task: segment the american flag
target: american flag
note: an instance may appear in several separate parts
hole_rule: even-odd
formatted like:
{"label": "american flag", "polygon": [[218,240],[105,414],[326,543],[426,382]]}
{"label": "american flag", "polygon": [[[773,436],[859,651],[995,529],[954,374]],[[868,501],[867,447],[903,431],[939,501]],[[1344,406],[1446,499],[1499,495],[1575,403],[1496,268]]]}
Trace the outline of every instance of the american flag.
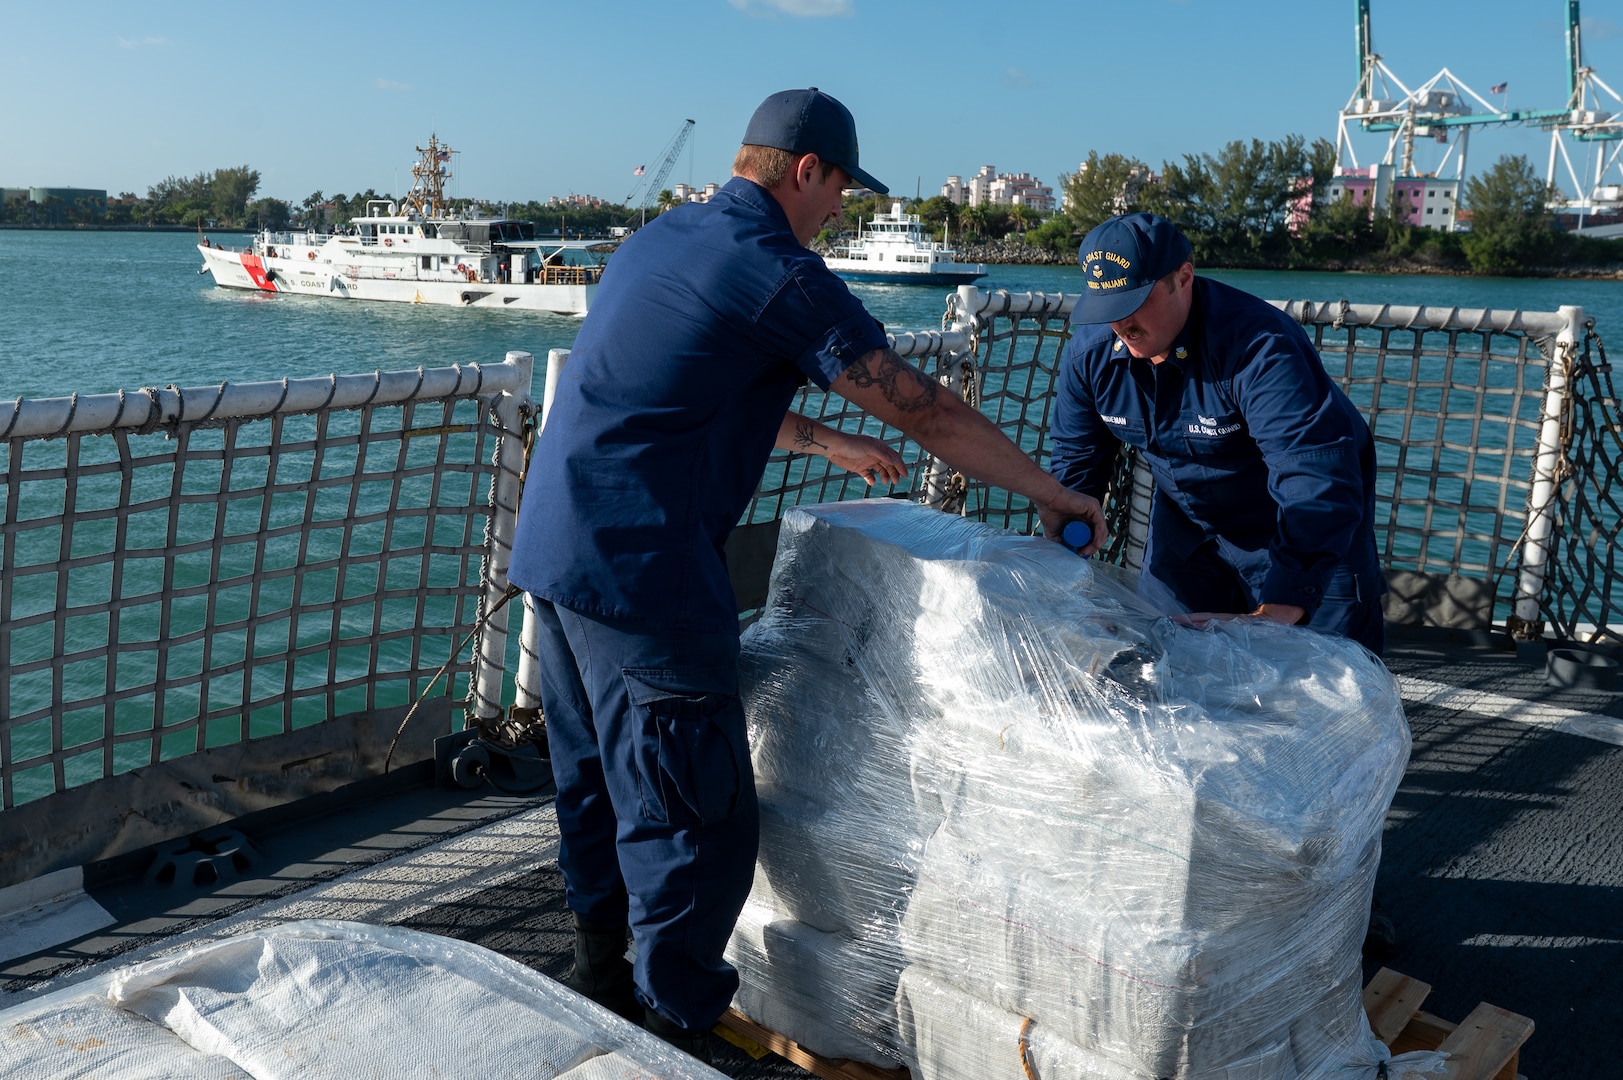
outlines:
{"label": "american flag", "polygon": [[634,169],[633,174],[635,176],[641,176],[645,174],[646,169],[645,165],[639,165]]}
{"label": "american flag", "polygon": [[436,160],[441,161],[449,161],[451,157],[451,153],[449,151],[441,150],[436,153]]}
{"label": "american flag", "polygon": [[1490,87],[1488,91],[1492,94],[1500,94],[1505,92],[1508,87],[1508,82],[1501,82]]}

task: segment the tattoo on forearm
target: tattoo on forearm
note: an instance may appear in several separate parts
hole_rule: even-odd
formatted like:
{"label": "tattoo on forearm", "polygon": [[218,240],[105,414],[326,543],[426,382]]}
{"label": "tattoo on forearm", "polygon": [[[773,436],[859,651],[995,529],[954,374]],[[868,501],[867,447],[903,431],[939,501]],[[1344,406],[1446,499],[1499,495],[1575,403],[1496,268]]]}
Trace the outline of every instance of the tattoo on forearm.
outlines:
{"label": "tattoo on forearm", "polygon": [[828,448],[827,444],[816,441],[813,437],[814,433],[814,426],[808,421],[800,420],[795,422],[795,428],[793,434],[793,440],[796,448],[801,451],[810,452],[813,447],[824,449]]}
{"label": "tattoo on forearm", "polygon": [[922,411],[934,406],[939,386],[890,349],[876,350],[878,358],[876,362],[871,362],[872,354],[847,369],[854,386],[861,388],[878,386],[888,402],[903,412]]}

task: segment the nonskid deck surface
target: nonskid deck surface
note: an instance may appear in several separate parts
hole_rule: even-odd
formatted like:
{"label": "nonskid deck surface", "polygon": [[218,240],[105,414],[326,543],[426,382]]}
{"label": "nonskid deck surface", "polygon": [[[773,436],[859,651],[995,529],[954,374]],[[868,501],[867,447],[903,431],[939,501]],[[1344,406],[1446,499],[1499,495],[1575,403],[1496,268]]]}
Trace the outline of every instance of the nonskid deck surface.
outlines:
{"label": "nonskid deck surface", "polygon": [[[1623,1024],[1623,746],[1561,729],[1573,717],[1623,718],[1623,694],[1550,688],[1539,670],[1495,648],[1399,637],[1389,645],[1387,661],[1403,688],[1414,741],[1412,759],[1388,819],[1376,902],[1397,930],[1394,951],[1366,962],[1366,980],[1383,964],[1433,984],[1428,1011],[1458,1018],[1483,1000],[1535,1019],[1538,1028],[1521,1053],[1521,1072],[1532,1080],[1612,1077],[1616,1070],[1605,1048]],[[119,922],[82,940],[0,967],[0,1007],[87,976],[106,963],[139,960],[198,940],[298,918],[335,918],[409,927],[476,942],[556,978],[572,960],[572,933],[556,862],[556,822],[548,801],[418,787],[287,829],[252,836],[263,860],[249,875],[209,889],[163,889],[117,880],[90,889]],[[771,1055],[757,1060],[717,1038],[712,1041],[719,1069],[737,1078],[806,1075]]]}
{"label": "nonskid deck surface", "polygon": [[[563,978],[573,961],[573,920],[566,907],[562,877],[557,868],[557,828],[550,797],[522,798],[421,786],[334,812],[302,826],[274,829],[252,838],[262,860],[252,873],[211,888],[162,888],[127,880],[88,890],[118,921],[116,925],[63,946],[0,966],[0,1009],[89,977],[110,965],[135,963],[187,946],[293,920],[334,919],[404,927],[458,938],[497,951],[553,978]],[[770,1054],[757,1058],[714,1035],[711,1040],[717,1068],[741,1080],[805,1077],[803,1070]]]}
{"label": "nonskid deck surface", "polygon": [[[1411,761],[1387,819],[1375,898],[1396,929],[1397,945],[1386,965],[1421,978],[1435,986],[1425,1008],[1442,1016],[1464,1016],[1480,999],[1533,1018],[1538,1027],[1522,1051],[1520,1071],[1530,1079],[1615,1077],[1615,1033],[1623,1028],[1623,745],[1562,731],[1575,725],[1612,738],[1622,729],[1591,718],[1623,718],[1623,693],[1551,688],[1540,668],[1504,650],[1399,640],[1387,648],[1387,665],[1399,679],[1413,736]],[[1366,962],[1366,979],[1380,965]]]}

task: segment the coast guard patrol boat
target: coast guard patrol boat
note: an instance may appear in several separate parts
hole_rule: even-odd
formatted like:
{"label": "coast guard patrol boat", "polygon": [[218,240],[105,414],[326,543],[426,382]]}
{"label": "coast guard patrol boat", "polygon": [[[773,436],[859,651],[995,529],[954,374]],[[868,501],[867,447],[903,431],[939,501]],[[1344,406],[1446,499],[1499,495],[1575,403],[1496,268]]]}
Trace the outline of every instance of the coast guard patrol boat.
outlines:
{"label": "coast guard patrol boat", "polygon": [[603,272],[601,261],[587,266],[565,262],[565,251],[604,248],[605,240],[538,240],[532,222],[452,216],[445,211],[444,190],[452,150],[432,136],[413,168],[414,184],[402,207],[389,200],[369,200],[366,214],[355,218],[341,234],[261,230],[246,248],[223,248],[201,240],[202,268],[222,287],[271,292],[468,307],[505,308],[584,316]]}

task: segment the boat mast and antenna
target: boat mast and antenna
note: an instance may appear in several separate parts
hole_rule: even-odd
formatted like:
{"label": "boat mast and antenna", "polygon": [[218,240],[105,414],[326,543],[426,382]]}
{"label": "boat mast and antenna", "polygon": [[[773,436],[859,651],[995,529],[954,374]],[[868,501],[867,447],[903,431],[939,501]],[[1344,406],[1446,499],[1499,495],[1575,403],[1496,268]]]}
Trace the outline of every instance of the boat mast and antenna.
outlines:
{"label": "boat mast and antenna", "polygon": [[412,165],[413,186],[405,197],[407,211],[425,220],[442,216],[447,209],[444,196],[445,182],[452,176],[448,166],[453,152],[447,145],[438,143],[436,135],[432,133],[427,147],[416,147],[420,159]]}

